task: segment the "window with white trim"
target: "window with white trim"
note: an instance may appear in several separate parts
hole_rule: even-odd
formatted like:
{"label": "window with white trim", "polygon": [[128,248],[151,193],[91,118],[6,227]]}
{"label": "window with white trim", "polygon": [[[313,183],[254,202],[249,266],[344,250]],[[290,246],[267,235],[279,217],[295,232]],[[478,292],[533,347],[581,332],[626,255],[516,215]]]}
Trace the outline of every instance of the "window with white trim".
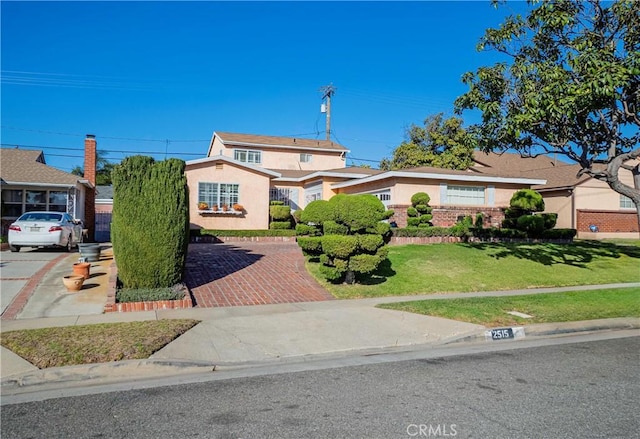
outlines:
{"label": "window with white trim", "polygon": [[375,196],[382,202],[386,209],[387,208],[391,202],[391,189],[387,189],[382,191],[376,192],[372,192],[371,194]]}
{"label": "window with white trim", "polygon": [[627,197],[624,195],[620,194],[620,208],[623,209],[635,209],[636,207],[631,198]]}
{"label": "window with white trim", "polygon": [[322,192],[322,183],[316,183],[305,187],[305,194],[304,192],[305,200],[305,206],[311,202],[314,201],[323,199]]}
{"label": "window with white trim", "polygon": [[455,205],[485,205],[485,188],[480,186],[462,186],[448,185],[446,189],[446,198],[445,203]]}
{"label": "window with white trim", "polygon": [[198,203],[207,203],[207,205],[212,206],[216,205],[221,207],[226,204],[228,206],[239,203],[239,184],[208,182],[199,182],[198,191]]}
{"label": "window with white trim", "polygon": [[234,149],[234,159],[241,162],[245,163],[256,164],[261,164],[261,151],[250,150]]}
{"label": "window with white trim", "polygon": [[305,153],[301,153],[300,156],[300,162],[303,163],[311,163],[312,161],[312,154]]}

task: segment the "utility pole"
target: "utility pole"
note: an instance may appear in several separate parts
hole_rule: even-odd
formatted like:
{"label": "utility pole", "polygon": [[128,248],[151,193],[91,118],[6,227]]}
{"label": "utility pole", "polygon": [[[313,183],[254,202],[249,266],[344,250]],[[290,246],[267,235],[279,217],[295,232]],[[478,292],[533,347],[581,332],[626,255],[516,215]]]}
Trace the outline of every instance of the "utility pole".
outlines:
{"label": "utility pole", "polygon": [[331,83],[330,85],[321,87],[319,91],[323,93],[322,99],[325,100],[326,98],[326,140],[330,140],[331,131],[330,127],[331,121],[331,96],[335,93],[336,89]]}

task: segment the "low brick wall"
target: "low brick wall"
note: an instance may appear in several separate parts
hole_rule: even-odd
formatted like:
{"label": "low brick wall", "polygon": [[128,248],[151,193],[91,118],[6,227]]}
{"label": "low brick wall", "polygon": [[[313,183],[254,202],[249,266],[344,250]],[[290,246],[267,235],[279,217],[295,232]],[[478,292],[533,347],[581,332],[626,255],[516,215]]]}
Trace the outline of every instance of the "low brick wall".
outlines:
{"label": "low brick wall", "polygon": [[107,290],[107,301],[104,308],[104,313],[113,312],[122,312],[149,311],[165,309],[172,309],[193,308],[193,301],[191,295],[185,285],[185,298],[178,300],[170,300],[152,301],[136,302],[116,303],[117,275],[117,267],[115,261],[109,266],[109,276]]}
{"label": "low brick wall", "polygon": [[[432,212],[433,218],[431,222],[434,226],[445,227],[450,227],[454,225],[463,217],[470,216],[474,222],[478,213],[483,213],[485,227],[497,227],[501,226],[504,215],[503,208],[497,207],[485,207],[481,206],[475,207],[460,207],[438,206],[432,206]],[[389,209],[394,211],[394,215],[390,219],[390,221],[395,221],[399,228],[403,228],[407,226],[408,222],[407,209],[412,205],[390,205]]]}
{"label": "low brick wall", "polygon": [[637,213],[633,211],[618,211],[596,210],[577,210],[577,228],[578,232],[590,232],[590,226],[595,225],[600,233],[629,233],[638,232],[639,230]]}

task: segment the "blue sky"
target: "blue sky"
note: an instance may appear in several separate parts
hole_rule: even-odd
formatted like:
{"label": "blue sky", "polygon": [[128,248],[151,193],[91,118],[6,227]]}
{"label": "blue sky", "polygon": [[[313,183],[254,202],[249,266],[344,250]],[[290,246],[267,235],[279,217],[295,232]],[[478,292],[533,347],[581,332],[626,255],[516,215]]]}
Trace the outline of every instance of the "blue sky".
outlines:
{"label": "blue sky", "polygon": [[[454,99],[467,90],[460,80],[462,73],[497,61],[496,55],[474,49],[485,28],[498,26],[508,14],[526,9],[526,4],[518,1],[495,10],[488,1],[407,2],[1,2],[2,54],[1,133],[3,146],[43,149],[48,164],[66,171],[81,163],[84,134],[96,134],[99,150],[106,152],[106,159],[116,162],[129,155],[144,154],[155,158],[178,157],[187,160],[205,157],[212,132],[218,131],[325,139],[325,117],[320,111],[321,87],[332,83],[336,90],[332,103],[331,126],[334,140],[349,148],[348,164],[369,164],[374,166],[403,141],[405,128],[412,123],[420,124],[429,115],[441,112],[451,116]],[[475,122],[473,114],[465,114],[465,123]]]}

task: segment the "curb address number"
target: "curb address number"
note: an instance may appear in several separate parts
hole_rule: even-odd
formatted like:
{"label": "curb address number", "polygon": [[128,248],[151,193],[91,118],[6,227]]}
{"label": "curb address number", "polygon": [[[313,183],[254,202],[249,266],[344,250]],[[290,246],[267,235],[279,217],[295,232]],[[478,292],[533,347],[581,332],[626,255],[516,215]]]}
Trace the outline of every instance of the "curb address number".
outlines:
{"label": "curb address number", "polygon": [[514,333],[512,328],[506,328],[504,329],[495,329],[491,330],[491,337],[493,340],[510,339],[514,338]]}

